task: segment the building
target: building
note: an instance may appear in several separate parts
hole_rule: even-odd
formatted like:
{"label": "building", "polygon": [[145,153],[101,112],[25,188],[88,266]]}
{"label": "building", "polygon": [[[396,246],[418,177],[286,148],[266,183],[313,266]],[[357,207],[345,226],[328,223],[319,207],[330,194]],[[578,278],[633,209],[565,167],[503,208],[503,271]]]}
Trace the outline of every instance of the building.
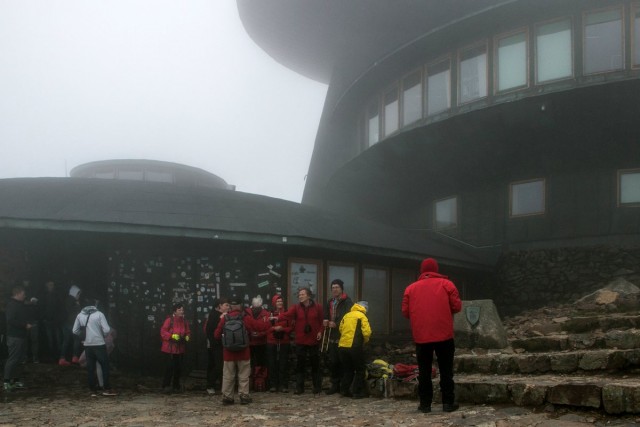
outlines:
{"label": "building", "polygon": [[[390,1],[237,0],[239,12],[249,36],[269,54],[290,69],[329,85],[302,202],[309,206],[340,206],[340,210],[433,239],[504,257],[515,252],[555,251],[544,259],[560,268],[578,268],[562,263],[564,248],[629,247],[640,246],[640,128],[636,123],[640,107],[640,1],[623,0],[504,0]],[[637,269],[630,261],[620,268]],[[507,301],[524,294],[506,294]]]}

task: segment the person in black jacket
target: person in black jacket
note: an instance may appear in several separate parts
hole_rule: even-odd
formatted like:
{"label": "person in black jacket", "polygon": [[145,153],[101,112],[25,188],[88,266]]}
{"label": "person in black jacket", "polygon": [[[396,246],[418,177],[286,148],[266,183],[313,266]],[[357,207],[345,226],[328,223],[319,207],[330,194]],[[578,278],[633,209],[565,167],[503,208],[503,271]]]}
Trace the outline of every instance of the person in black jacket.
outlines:
{"label": "person in black jacket", "polygon": [[339,325],[344,315],[350,311],[353,305],[352,301],[344,291],[344,282],[340,279],[336,279],[331,282],[331,297],[328,301],[325,307],[323,325],[327,330],[329,342],[327,352],[328,362],[328,366],[330,374],[331,386],[325,393],[329,395],[340,392],[340,385],[343,374],[340,359],[338,348],[338,344],[340,337]]}
{"label": "person in black jacket", "polygon": [[226,298],[220,298],[215,303],[215,309],[211,310],[208,316],[205,327],[205,331],[207,342],[208,359],[207,372],[207,392],[212,395],[215,394],[215,388],[220,388],[222,379],[223,357],[221,340],[214,337],[214,333],[220,321],[220,318],[229,311],[230,306]]}
{"label": "person in black jacket", "polygon": [[8,299],[6,310],[8,359],[6,361],[4,369],[4,390],[9,391],[26,387],[20,379],[22,372],[22,361],[26,353],[27,337],[27,332],[32,326],[27,320],[27,311],[24,302],[26,296],[25,289],[21,286],[15,286],[12,291],[12,298]]}

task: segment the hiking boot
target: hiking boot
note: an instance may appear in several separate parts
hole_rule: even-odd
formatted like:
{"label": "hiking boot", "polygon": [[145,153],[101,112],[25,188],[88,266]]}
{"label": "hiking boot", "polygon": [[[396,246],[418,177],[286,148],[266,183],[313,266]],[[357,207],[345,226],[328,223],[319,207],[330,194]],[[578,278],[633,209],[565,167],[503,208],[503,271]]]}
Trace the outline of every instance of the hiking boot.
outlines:
{"label": "hiking boot", "polygon": [[66,360],[67,359],[61,358],[60,358],[58,362],[58,365],[61,366],[71,366],[71,363]]}
{"label": "hiking boot", "polygon": [[417,410],[423,413],[430,413],[431,411],[431,406],[429,405],[420,405]]}
{"label": "hiking boot", "polygon": [[227,397],[223,397],[222,402],[223,405],[229,405],[234,404],[234,399],[232,398]]}
{"label": "hiking boot", "polygon": [[215,395],[216,393],[215,394],[215,389],[213,388],[207,388],[207,390],[206,390],[209,395]]}
{"label": "hiking boot", "polygon": [[98,395],[99,395],[97,390],[92,390],[90,393],[90,397],[98,397]]}
{"label": "hiking boot", "polygon": [[102,396],[117,396],[117,393],[110,389],[109,389],[102,391]]}
{"label": "hiking boot", "polygon": [[243,406],[244,405],[251,403],[252,401],[251,397],[247,395],[241,395],[240,398],[240,402]]}
{"label": "hiking boot", "polygon": [[444,404],[443,405],[443,411],[446,412],[451,412],[455,411],[459,408],[459,404],[455,403],[448,404],[446,403]]}
{"label": "hiking boot", "polygon": [[71,364],[79,364],[79,358],[77,356],[73,356],[71,362]]}

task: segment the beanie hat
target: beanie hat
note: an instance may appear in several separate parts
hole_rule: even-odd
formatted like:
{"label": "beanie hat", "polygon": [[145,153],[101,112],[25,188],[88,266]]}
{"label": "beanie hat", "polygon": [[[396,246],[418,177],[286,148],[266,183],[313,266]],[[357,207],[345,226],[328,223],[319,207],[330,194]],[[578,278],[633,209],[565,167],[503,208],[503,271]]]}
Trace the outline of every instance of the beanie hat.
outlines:
{"label": "beanie hat", "polygon": [[340,279],[335,279],[331,282],[331,286],[335,284],[339,285],[342,291],[343,289],[344,291],[344,282]]}
{"label": "beanie hat", "polygon": [[433,272],[437,273],[439,269],[438,264],[436,260],[432,258],[428,258],[424,260],[423,260],[421,264],[420,274],[427,272]]}
{"label": "beanie hat", "polygon": [[368,311],[368,302],[366,301],[360,301],[356,303],[361,306],[365,309],[365,311],[369,312]]}
{"label": "beanie hat", "polygon": [[78,296],[81,291],[81,290],[78,286],[74,285],[72,285],[69,290],[69,295],[75,298],[78,298]]}
{"label": "beanie hat", "polygon": [[276,308],[276,304],[278,300],[282,299],[282,296],[278,294],[275,294],[272,298],[271,302],[274,309]]}

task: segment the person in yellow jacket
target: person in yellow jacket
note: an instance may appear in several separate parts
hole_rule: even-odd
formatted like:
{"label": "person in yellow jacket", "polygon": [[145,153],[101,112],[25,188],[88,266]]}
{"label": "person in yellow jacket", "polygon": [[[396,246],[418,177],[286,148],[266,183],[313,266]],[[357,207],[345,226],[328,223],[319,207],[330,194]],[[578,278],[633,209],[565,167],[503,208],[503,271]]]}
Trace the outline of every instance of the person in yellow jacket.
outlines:
{"label": "person in yellow jacket", "polygon": [[[339,350],[340,361],[343,367],[343,373],[340,387],[341,393],[344,397],[352,397],[355,399],[360,399],[364,397],[365,371],[364,346],[369,340],[372,332],[367,316],[368,305],[368,301],[359,301],[353,305],[350,311],[342,319],[339,327],[340,335],[340,339],[338,344]],[[352,393],[349,391],[353,382]]]}

